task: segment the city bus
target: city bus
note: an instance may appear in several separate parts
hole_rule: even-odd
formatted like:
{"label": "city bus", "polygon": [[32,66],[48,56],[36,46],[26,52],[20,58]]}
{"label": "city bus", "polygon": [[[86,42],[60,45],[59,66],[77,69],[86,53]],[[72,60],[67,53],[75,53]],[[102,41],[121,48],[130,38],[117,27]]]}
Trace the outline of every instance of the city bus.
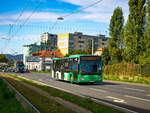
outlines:
{"label": "city bus", "polygon": [[53,64],[52,69],[52,78],[56,79],[54,80],[59,80],[70,81],[72,83],[79,83],[77,84],[84,83],[91,83],[102,82],[102,60],[100,56],[95,56],[83,54],[79,54],[77,55],[72,55],[68,57],[64,58],[53,58],[52,60]]}

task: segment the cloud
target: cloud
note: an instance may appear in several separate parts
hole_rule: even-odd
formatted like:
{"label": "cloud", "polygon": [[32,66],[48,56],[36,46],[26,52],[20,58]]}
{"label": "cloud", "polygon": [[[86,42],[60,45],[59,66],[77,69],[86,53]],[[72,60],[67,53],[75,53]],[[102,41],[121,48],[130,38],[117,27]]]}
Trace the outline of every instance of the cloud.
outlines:
{"label": "cloud", "polygon": [[16,36],[11,38],[11,40],[22,41],[29,41],[29,40],[33,42],[38,41],[40,41],[40,35],[23,35],[21,36]]}
{"label": "cloud", "polygon": [[[47,12],[35,12],[30,18],[28,22],[49,22],[53,21],[52,22],[57,20],[58,17],[62,15],[62,14]],[[4,15],[0,15],[0,24],[2,25],[9,24],[13,24],[16,20],[17,17],[18,19],[19,14],[2,14]],[[19,23],[23,23],[25,20],[26,19],[33,13],[31,12],[25,12],[21,17],[19,20]]]}
{"label": "cloud", "polygon": [[[3,39],[0,38],[0,46],[1,44],[0,48],[2,52],[3,51],[5,53],[14,54],[14,51],[20,53],[24,52],[22,51],[23,47],[23,45],[26,45],[31,44],[36,42],[40,42],[40,35],[36,34],[38,35],[34,35],[34,34],[32,35],[24,35],[12,37],[11,40],[7,40]],[[9,38],[7,34],[0,32],[0,37],[2,37]],[[7,43],[7,47],[6,45]]]}
{"label": "cloud", "polygon": [[90,3],[92,3],[92,1],[90,0],[59,0],[61,1],[69,3],[74,5],[85,6],[86,6]]}
{"label": "cloud", "polygon": [[[118,6],[122,7],[124,14],[125,20],[126,22],[129,12],[128,1],[126,0],[104,0],[99,3],[82,11],[78,13],[73,14],[69,13],[59,13],[53,12],[54,8],[51,12],[35,12],[31,17],[28,22],[54,22],[58,19],[57,18],[62,16],[62,17],[68,14],[72,14],[70,16],[66,17],[65,16],[65,20],[89,20],[99,22],[109,23],[110,21],[110,19],[113,14],[114,9]],[[0,25],[13,24],[18,16],[19,16],[19,12],[18,14],[4,14],[0,15]],[[59,0],[65,2],[66,2],[71,4],[80,6],[81,9],[90,5],[94,2],[92,1],[97,2],[93,0]],[[27,17],[28,18],[32,13],[33,12],[25,12],[21,17],[19,22],[17,23],[23,23]]]}
{"label": "cloud", "polygon": [[[81,15],[83,16],[82,19],[89,19],[94,21],[103,22],[107,22],[107,23],[109,22],[111,17],[113,14],[114,9],[119,6],[120,7],[122,7],[125,19],[126,21],[129,13],[128,0],[102,0],[102,1],[97,4],[96,4],[93,6],[83,10]],[[71,4],[80,6],[80,9],[84,8],[94,3],[95,2],[99,1],[100,0],[95,1],[87,0],[62,0],[60,1],[66,2]]]}
{"label": "cloud", "polygon": [[[23,35],[19,36],[11,37],[10,41],[30,41],[28,40],[33,41],[40,41],[40,35],[36,35],[32,34],[34,35]],[[8,38],[8,35],[4,33],[0,32],[0,38],[1,36],[0,40],[6,40],[10,38],[9,36]]]}

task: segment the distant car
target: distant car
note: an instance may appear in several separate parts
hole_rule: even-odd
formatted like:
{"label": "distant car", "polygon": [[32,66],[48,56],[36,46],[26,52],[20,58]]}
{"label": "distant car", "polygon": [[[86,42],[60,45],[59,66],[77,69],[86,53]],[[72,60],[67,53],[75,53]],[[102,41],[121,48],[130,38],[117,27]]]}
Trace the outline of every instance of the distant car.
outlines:
{"label": "distant car", "polygon": [[9,72],[13,72],[16,71],[12,68],[8,68],[7,71]]}

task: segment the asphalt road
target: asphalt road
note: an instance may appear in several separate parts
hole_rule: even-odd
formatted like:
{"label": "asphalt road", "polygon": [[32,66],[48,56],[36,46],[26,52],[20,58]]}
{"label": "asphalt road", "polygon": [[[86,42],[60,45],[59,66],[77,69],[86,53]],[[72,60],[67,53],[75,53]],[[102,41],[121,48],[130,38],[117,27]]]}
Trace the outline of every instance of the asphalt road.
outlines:
{"label": "asphalt road", "polygon": [[102,102],[106,103],[111,104],[115,107],[116,106],[118,107],[127,109],[131,111],[131,112],[146,113],[150,113],[150,86],[146,85],[130,84],[123,83],[111,81],[105,81],[101,84],[96,84],[92,85],[86,84],[79,85],[61,81],[56,81],[52,79],[50,74],[29,73],[17,73],[17,75],[30,79],[38,81],[49,85],[49,86],[57,88],[74,94],[82,96],[86,96],[90,97],[94,100],[98,102]]}

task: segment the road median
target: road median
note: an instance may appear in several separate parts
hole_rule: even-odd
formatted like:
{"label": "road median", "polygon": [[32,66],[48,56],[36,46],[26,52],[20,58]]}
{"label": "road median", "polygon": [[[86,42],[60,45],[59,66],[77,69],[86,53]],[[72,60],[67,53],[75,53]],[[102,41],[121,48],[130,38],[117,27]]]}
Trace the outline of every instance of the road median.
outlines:
{"label": "road median", "polygon": [[101,112],[106,113],[110,112],[108,113],[116,113],[117,111],[117,113],[121,112],[117,110],[109,107],[107,106],[101,105],[94,102],[91,99],[87,98],[88,99],[82,98],[80,97],[69,93],[58,90],[57,89],[42,85],[40,85],[36,83],[35,83],[32,81],[26,80],[17,76],[10,74],[12,75],[8,75],[10,76],[18,79],[33,86],[37,87],[50,94],[50,96],[52,96],[66,101],[76,105],[85,109],[87,109],[87,111],[92,111],[90,112],[96,113]]}

